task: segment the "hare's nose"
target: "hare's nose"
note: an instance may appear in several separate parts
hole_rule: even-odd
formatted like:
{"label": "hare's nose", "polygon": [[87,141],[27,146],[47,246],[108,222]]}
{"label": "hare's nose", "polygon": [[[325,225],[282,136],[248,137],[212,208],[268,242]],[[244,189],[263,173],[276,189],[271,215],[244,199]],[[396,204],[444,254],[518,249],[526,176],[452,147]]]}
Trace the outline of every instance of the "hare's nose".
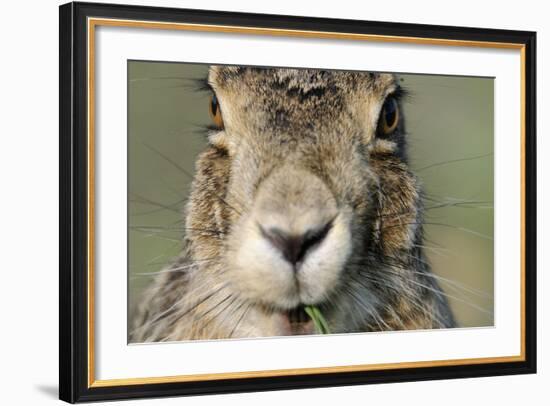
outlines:
{"label": "hare's nose", "polygon": [[320,227],[308,230],[301,234],[290,234],[276,227],[265,229],[260,225],[260,229],[263,236],[266,239],[276,248],[280,251],[283,257],[297,269],[297,265],[301,263],[306,255],[323,241],[332,227],[332,220]]}

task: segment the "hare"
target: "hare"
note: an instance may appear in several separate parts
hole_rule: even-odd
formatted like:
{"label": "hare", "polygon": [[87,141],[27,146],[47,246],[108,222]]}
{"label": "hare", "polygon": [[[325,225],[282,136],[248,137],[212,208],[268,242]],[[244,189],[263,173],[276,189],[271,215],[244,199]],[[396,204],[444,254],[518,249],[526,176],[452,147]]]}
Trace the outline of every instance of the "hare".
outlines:
{"label": "hare", "polygon": [[209,71],[208,84],[212,91],[210,107],[213,124],[208,137],[210,146],[198,157],[191,195],[186,208],[186,231],[181,254],[173,264],[158,275],[144,296],[131,335],[131,341],[142,342],[315,334],[313,322],[304,311],[305,306],[314,306],[321,312],[332,333],[444,328],[455,327],[455,322],[447,300],[430,269],[423,250],[423,210],[421,185],[408,166],[404,117],[400,100],[403,92],[395,75],[383,73],[330,71],[323,70],[212,66]]}

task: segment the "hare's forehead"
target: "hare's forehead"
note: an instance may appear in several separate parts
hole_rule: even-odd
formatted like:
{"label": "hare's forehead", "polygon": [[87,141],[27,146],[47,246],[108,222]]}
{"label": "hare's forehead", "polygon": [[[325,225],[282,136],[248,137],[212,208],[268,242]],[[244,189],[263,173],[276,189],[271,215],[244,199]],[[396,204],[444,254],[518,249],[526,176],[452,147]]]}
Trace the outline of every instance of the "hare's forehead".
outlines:
{"label": "hare's forehead", "polygon": [[285,97],[294,97],[298,96],[302,99],[313,98],[329,98],[349,95],[354,96],[359,94],[377,97],[382,97],[397,84],[394,76],[390,74],[368,72],[346,71],[336,71],[313,69],[259,68],[248,67],[214,66],[210,68],[208,80],[215,91],[237,96],[255,96],[263,98],[268,98],[272,96]]}

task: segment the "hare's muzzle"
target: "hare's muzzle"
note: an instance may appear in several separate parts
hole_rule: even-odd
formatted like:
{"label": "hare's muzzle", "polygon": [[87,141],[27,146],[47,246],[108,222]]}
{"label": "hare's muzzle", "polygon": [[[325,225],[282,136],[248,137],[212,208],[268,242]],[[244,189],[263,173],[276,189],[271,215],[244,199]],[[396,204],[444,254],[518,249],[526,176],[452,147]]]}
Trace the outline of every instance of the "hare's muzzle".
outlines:
{"label": "hare's muzzle", "polygon": [[251,213],[235,225],[229,261],[231,265],[232,279],[243,295],[253,300],[283,309],[291,309],[303,304],[317,304],[323,302],[335,287],[351,250],[351,236],[349,228],[350,211],[339,205],[330,190],[321,178],[308,170],[287,165],[274,171],[259,184]]}

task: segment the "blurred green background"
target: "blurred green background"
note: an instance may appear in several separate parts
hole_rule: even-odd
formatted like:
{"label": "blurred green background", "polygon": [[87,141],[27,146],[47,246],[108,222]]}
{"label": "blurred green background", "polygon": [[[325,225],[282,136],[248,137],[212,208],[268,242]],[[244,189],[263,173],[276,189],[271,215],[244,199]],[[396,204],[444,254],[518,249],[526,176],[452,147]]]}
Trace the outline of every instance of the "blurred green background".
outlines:
{"label": "blurred green background", "polygon": [[[426,195],[426,251],[435,273],[441,277],[440,284],[448,296],[460,327],[493,326],[493,117],[494,83],[492,78],[457,77],[401,74],[401,83],[409,93],[403,105],[409,137],[410,166],[423,182]],[[209,124],[208,107],[209,93],[199,91],[193,79],[206,78],[208,65],[128,61],[129,187],[129,293],[128,318],[130,322],[143,290],[152,279],[152,274],[162,269],[179,251],[183,225],[182,211],[189,193],[195,158],[206,145],[203,127]]]}

